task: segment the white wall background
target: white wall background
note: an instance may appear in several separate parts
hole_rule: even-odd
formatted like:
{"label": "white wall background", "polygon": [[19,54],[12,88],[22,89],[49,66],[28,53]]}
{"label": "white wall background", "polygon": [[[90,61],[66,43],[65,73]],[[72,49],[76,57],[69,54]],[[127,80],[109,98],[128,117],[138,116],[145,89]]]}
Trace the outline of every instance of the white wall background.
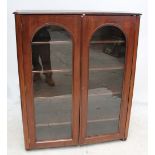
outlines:
{"label": "white wall background", "polygon": [[18,72],[16,48],[15,25],[13,12],[17,10],[91,10],[95,11],[114,12],[131,12],[142,13],[140,29],[139,40],[137,60],[136,75],[134,91],[134,101],[139,102],[147,102],[147,52],[148,54],[147,47],[147,0],[8,0],[8,16],[7,14],[8,22],[8,28],[7,26],[8,32],[8,59],[7,63],[8,71],[7,69],[8,75],[8,101],[9,103],[13,103],[17,101],[19,101],[20,97],[19,92],[19,87]]}

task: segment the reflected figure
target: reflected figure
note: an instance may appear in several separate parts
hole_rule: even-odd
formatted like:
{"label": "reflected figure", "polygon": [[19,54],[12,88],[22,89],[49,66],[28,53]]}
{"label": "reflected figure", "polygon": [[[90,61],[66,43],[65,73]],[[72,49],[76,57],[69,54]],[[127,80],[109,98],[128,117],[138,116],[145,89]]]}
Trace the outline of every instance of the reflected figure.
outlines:
{"label": "reflected figure", "polygon": [[[50,53],[50,44],[48,43],[42,43],[38,44],[32,44],[32,58],[33,70],[35,71],[37,71],[44,70],[42,71],[51,70],[51,66]],[[42,28],[42,29],[38,31],[35,35],[33,39],[33,42],[44,42],[49,41],[51,40],[50,35],[47,29],[48,28]],[[52,77],[52,72],[47,72],[43,74],[45,75],[45,80],[50,86],[54,86],[55,84]],[[40,73],[34,73],[33,78],[34,81],[41,79]]]}

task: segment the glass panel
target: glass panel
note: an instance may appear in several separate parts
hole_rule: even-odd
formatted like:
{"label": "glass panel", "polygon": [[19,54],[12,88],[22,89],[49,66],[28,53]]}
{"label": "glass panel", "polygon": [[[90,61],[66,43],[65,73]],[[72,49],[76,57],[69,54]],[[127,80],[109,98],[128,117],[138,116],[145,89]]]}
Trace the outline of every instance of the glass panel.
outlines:
{"label": "glass panel", "polygon": [[32,42],[32,65],[34,98],[35,113],[36,131],[36,141],[62,139],[71,138],[71,122],[72,100],[72,41],[69,33],[64,29],[58,26],[47,26],[40,29],[34,36]]}
{"label": "glass panel", "polygon": [[105,134],[115,133],[118,132],[119,126],[119,117],[121,100],[122,88],[123,77],[125,57],[125,39],[124,35],[118,28],[111,26],[106,26],[97,30],[94,34],[90,42],[89,49],[89,79],[88,102],[88,111],[87,132],[87,136],[95,136]]}

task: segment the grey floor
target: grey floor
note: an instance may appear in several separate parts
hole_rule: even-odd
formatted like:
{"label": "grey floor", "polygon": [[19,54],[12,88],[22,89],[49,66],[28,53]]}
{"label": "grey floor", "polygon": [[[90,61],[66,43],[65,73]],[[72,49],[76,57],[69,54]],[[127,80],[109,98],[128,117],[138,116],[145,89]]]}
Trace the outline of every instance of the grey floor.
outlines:
{"label": "grey floor", "polygon": [[41,155],[45,154],[48,155],[62,155],[60,154],[67,155],[88,155],[86,154],[93,155],[147,155],[147,104],[145,103],[139,103],[137,102],[133,103],[133,105],[131,119],[128,138],[126,142],[120,141],[108,142],[99,144],[83,146],[81,148],[80,146],[68,147],[49,149],[45,149],[30,151],[25,151],[24,146],[23,134],[22,125],[21,112],[20,103],[19,102],[17,103],[9,103],[8,106],[8,155],[26,155],[24,154]]}

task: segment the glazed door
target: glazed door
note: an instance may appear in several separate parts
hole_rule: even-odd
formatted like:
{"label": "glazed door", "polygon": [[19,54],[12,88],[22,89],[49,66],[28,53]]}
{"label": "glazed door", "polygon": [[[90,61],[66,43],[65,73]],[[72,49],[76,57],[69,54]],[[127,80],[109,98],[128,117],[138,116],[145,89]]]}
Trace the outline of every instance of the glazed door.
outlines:
{"label": "glazed door", "polygon": [[130,16],[126,17],[120,16],[87,16],[87,15],[83,17],[82,59],[82,69],[81,73],[82,80],[81,89],[82,93],[80,119],[80,143],[94,143],[104,141],[119,139],[124,139],[126,121],[127,115],[126,116],[127,110],[130,78],[131,76],[132,56],[133,50],[133,42],[134,28],[133,30],[134,20]]}
{"label": "glazed door", "polygon": [[57,15],[26,15],[21,17],[22,23],[22,34],[23,42],[22,40],[23,52],[24,76],[26,100],[27,105],[26,105],[28,117],[28,128],[29,148],[54,147],[58,146],[73,145],[77,144],[78,140],[79,132],[79,112],[80,90],[80,30],[81,28],[80,17],[75,15]]}

